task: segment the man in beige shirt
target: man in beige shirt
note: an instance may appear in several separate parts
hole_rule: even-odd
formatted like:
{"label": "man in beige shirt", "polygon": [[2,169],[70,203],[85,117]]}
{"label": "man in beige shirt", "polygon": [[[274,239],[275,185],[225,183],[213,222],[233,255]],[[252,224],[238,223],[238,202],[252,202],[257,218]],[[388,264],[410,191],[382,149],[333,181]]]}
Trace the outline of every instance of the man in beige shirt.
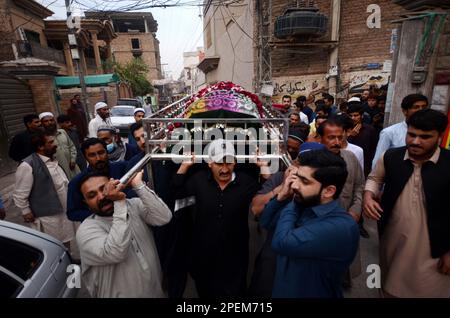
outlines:
{"label": "man in beige shirt", "polygon": [[172,216],[171,212],[164,202],[142,182],[142,171],[130,182],[134,190],[140,198],[127,199],[118,180],[113,180],[95,172],[85,176],[80,182],[80,190],[93,215],[84,220],[77,232],[76,237],[80,252],[82,268],[82,278],[91,296],[104,298],[129,297],[165,297],[162,287],[162,273],[152,231],[147,225],[161,226],[169,222]]}
{"label": "man in beige shirt", "polygon": [[[450,297],[450,211],[448,207],[448,189],[450,189],[450,151],[439,148],[439,141],[448,123],[446,116],[434,110],[426,109],[413,114],[409,119],[406,140],[406,147],[394,148],[385,152],[377,162],[366,183],[364,195],[364,212],[366,216],[378,221],[380,238],[380,260],[382,285],[384,297]],[[380,194],[380,188],[384,183],[385,186],[380,205],[376,200]]]}

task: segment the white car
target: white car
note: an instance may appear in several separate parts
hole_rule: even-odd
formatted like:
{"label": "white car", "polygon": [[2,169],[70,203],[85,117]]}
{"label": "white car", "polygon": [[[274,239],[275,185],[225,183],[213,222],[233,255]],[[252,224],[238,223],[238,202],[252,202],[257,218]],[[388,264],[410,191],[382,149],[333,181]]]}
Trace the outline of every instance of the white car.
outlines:
{"label": "white car", "polygon": [[135,123],[134,114],[135,107],[128,105],[119,105],[111,108],[110,111],[110,115],[111,121],[113,126],[119,129],[121,136],[126,137],[129,132],[129,128],[131,124]]}
{"label": "white car", "polygon": [[0,299],[5,298],[69,298],[76,297],[78,290],[75,286],[70,286],[67,282],[73,268],[71,257],[62,243],[49,235],[34,230],[24,226],[4,221],[0,221]]}

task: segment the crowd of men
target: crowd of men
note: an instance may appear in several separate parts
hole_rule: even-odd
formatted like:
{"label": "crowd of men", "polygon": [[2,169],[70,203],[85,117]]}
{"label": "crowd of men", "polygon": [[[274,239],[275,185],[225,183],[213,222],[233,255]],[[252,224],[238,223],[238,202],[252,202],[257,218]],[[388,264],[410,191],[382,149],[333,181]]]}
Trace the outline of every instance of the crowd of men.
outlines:
{"label": "crowd of men", "polygon": [[[291,96],[282,96],[282,106],[275,110],[281,117],[290,119],[286,149],[294,165],[268,176],[265,162],[237,165],[235,148],[228,140],[218,139],[209,143],[207,164],[195,164],[195,157],[178,165],[169,160],[151,162],[151,176],[145,170],[140,172],[125,186],[118,180],[144,156],[146,134],[141,121],[146,114],[143,108],[135,108],[135,123],[131,125],[127,143],[111,123],[108,105],[102,101],[95,105],[95,116],[89,123],[78,96],[74,97],[66,114],[57,117],[49,112],[24,117],[25,131],[13,138],[8,155],[18,163],[13,199],[29,226],[55,237],[70,248],[75,241],[79,250],[83,281],[91,297],[183,297],[189,273],[200,297],[229,297],[233,296],[331,298],[343,297],[343,290],[352,287],[352,279],[361,273],[360,237],[368,238],[369,234],[364,227],[364,217],[377,220],[383,297],[450,297],[450,217],[445,194],[450,187],[450,152],[438,146],[449,121],[445,115],[429,108],[427,97],[419,94],[404,96],[401,107],[406,120],[383,129],[385,96],[375,91],[366,91],[336,106],[332,95],[324,94],[318,101],[301,95],[293,105]],[[263,230],[264,243],[258,253],[254,264],[249,264],[249,233],[249,212]],[[6,213],[0,201],[0,219]],[[154,190],[147,187],[152,175]]]}

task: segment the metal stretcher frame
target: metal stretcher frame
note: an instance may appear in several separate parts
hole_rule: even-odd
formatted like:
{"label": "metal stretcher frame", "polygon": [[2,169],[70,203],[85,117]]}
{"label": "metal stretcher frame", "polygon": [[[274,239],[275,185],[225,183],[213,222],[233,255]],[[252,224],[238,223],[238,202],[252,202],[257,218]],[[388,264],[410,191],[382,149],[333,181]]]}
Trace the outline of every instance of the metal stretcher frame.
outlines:
{"label": "metal stretcher frame", "polygon": [[[143,119],[144,130],[146,133],[146,155],[129,171],[120,180],[121,184],[126,184],[139,171],[146,166],[149,179],[149,184],[150,188],[154,189],[153,174],[150,164],[152,160],[188,160],[192,158],[192,154],[155,153],[161,149],[160,144],[171,145],[179,144],[188,145],[206,145],[212,141],[209,139],[203,139],[207,130],[213,128],[225,129],[229,128],[245,130],[257,126],[265,131],[265,136],[276,137],[277,138],[242,140],[227,140],[236,145],[250,145],[254,144],[258,145],[265,144],[274,146],[275,153],[267,154],[236,154],[236,160],[281,160],[288,168],[292,163],[287,153],[286,146],[289,125],[287,118],[159,118],[151,117]],[[171,132],[168,125],[177,126],[192,134],[192,126],[199,128],[198,125],[201,125],[202,140],[185,140],[171,139]],[[196,160],[203,160],[208,159],[208,155],[200,154],[195,155]]]}

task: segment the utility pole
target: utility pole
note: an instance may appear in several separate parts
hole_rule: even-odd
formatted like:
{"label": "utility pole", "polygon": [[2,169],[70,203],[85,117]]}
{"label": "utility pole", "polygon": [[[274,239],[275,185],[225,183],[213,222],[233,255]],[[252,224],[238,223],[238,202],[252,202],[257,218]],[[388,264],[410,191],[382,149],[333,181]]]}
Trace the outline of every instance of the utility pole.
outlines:
{"label": "utility pole", "polygon": [[[72,16],[70,0],[65,0],[65,4],[67,12],[67,17],[68,37],[69,43],[71,50],[71,56],[75,63],[79,78],[81,90],[81,96],[86,117],[88,124],[91,119],[89,111],[89,102],[87,96],[87,91],[85,83],[85,75],[84,70],[80,62],[80,50],[77,41],[76,36],[77,22],[74,23],[74,17]],[[81,26],[81,21],[78,22],[78,28],[82,27]]]}
{"label": "utility pole", "polygon": [[265,96],[265,104],[271,104],[271,97],[273,93],[272,75],[271,50],[269,40],[270,42],[270,28],[272,12],[272,0],[256,0],[256,6],[258,21],[258,45],[257,86],[256,91]]}

